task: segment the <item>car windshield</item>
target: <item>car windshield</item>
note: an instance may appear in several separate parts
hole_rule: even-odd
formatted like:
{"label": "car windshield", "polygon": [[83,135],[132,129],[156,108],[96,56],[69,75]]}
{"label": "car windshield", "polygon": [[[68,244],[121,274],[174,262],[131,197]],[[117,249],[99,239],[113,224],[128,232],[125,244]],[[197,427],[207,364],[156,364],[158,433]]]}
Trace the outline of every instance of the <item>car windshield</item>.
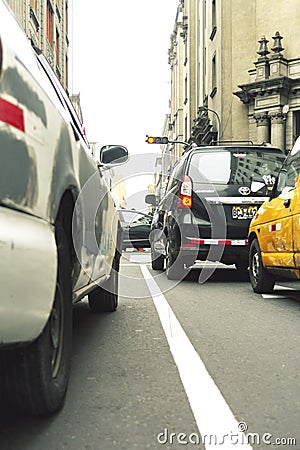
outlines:
{"label": "car windshield", "polygon": [[151,216],[148,215],[134,210],[130,211],[131,210],[119,210],[119,214],[121,221],[126,223],[129,224],[139,223],[140,224],[147,223],[145,224],[151,223]]}
{"label": "car windshield", "polygon": [[189,174],[194,181],[198,181],[200,176],[202,182],[206,181],[219,184],[239,184],[248,185],[252,180],[261,181],[267,184],[273,184],[276,176],[284,160],[284,155],[276,152],[265,152],[261,150],[257,151],[240,148],[237,148],[233,151],[221,151],[208,153],[196,152],[192,155],[189,170]]}

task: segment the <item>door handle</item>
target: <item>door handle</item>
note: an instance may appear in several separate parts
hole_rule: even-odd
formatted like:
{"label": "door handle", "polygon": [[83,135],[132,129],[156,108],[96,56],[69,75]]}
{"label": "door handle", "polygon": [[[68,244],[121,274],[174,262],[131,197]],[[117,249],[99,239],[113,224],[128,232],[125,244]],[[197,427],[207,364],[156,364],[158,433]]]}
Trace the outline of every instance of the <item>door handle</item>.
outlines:
{"label": "door handle", "polygon": [[290,198],[287,199],[283,201],[285,202],[283,202],[285,207],[286,207],[286,208],[290,206],[291,200]]}

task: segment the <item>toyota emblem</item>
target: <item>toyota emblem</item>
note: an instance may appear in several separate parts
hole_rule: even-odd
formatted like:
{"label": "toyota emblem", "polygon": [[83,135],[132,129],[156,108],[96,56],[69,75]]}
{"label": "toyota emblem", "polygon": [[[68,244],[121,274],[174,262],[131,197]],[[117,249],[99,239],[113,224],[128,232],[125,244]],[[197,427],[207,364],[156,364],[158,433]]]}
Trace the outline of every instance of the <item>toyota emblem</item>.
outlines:
{"label": "toyota emblem", "polygon": [[251,191],[249,187],[244,186],[239,188],[239,193],[242,195],[249,195]]}

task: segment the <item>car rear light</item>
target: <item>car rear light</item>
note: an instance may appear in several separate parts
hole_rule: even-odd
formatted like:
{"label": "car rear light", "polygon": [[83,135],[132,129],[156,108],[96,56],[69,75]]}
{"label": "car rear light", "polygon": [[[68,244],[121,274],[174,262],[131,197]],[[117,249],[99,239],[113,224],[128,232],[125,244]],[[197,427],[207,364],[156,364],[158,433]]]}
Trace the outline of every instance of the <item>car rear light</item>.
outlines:
{"label": "car rear light", "polygon": [[179,207],[182,208],[191,208],[192,206],[192,181],[190,177],[186,175],[182,177],[182,180],[180,190],[179,203]]}

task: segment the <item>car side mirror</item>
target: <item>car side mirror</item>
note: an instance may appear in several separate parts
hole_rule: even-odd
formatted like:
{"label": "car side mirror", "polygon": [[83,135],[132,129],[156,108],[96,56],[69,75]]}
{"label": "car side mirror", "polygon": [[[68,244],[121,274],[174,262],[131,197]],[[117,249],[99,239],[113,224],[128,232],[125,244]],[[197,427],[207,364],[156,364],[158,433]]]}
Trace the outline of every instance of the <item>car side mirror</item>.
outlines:
{"label": "car side mirror", "polygon": [[148,204],[150,204],[154,206],[157,206],[157,199],[155,194],[147,194],[145,197],[145,202]]}
{"label": "car side mirror", "polygon": [[111,167],[109,166],[120,165],[126,163],[128,160],[128,151],[124,146],[116,145],[106,145],[101,148],[100,153],[100,157],[99,159],[100,163],[106,166]]}

